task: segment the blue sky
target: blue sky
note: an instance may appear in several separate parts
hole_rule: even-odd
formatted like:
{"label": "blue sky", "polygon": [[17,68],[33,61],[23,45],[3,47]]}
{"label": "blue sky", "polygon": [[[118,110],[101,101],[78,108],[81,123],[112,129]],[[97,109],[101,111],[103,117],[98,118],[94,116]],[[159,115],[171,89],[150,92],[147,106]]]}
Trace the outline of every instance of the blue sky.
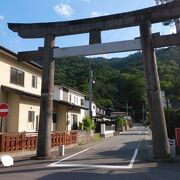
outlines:
{"label": "blue sky", "polygon": [[[43,46],[43,39],[24,39],[20,38],[17,34],[8,29],[7,24],[8,22],[15,23],[29,23],[61,21],[65,21],[93,17],[103,15],[113,14],[118,13],[130,11],[140,9],[147,7],[154,6],[155,4],[154,0],[1,0],[0,7],[0,45],[5,47],[14,52],[32,50],[36,50],[39,46]],[[102,33],[102,42],[109,42],[132,39],[135,37],[139,36],[139,29],[136,27],[132,28],[128,28],[119,30],[114,30]],[[56,46],[63,47],[73,46],[80,45],[88,45],[88,34],[84,34],[80,35],[66,36],[57,38],[56,42]],[[173,25],[167,27],[161,24],[157,24],[152,27],[153,32],[159,32],[162,34],[168,34],[175,30],[175,26]],[[118,53],[114,54],[102,55],[107,58],[116,57],[120,57],[128,55],[130,53]]]}

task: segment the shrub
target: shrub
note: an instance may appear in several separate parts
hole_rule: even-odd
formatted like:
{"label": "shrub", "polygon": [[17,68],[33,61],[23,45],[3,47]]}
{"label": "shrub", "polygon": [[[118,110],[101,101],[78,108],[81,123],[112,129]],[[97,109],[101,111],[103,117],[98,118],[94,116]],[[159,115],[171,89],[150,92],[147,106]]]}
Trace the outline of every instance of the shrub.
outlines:
{"label": "shrub", "polygon": [[95,125],[92,119],[88,116],[86,116],[83,120],[83,130],[89,131],[95,128]]}
{"label": "shrub", "polygon": [[119,117],[116,121],[117,126],[122,127],[123,126],[123,122],[125,120],[121,117]]}
{"label": "shrub", "polygon": [[123,119],[123,126],[127,126],[127,120]]}

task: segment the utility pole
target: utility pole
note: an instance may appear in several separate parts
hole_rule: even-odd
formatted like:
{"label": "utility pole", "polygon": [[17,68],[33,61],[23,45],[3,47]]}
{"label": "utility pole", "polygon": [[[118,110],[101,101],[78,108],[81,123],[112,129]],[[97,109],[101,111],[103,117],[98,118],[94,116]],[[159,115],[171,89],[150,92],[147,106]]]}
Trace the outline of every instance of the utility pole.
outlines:
{"label": "utility pole", "polygon": [[89,62],[89,115],[92,120],[92,88],[93,76],[93,72],[91,66],[91,59]]}
{"label": "utility pole", "polygon": [[[93,97],[92,89],[93,77],[93,73],[92,69],[91,64],[92,63],[90,59],[89,62],[89,115],[92,120],[92,95]],[[89,44],[97,44],[101,43],[101,31],[97,30],[92,30],[94,31],[90,31],[89,36]]]}

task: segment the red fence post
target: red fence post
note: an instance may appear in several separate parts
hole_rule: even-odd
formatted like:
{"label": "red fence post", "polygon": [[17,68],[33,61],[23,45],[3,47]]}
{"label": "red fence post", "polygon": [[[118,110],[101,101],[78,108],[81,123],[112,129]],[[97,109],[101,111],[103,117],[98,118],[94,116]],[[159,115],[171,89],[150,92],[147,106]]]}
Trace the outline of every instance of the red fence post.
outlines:
{"label": "red fence post", "polygon": [[2,133],[0,136],[0,152],[3,152],[4,150],[4,135]]}
{"label": "red fence post", "polygon": [[20,137],[21,143],[20,151],[21,150],[26,149],[26,146],[25,148],[26,144],[26,137],[24,136],[26,136],[24,132],[23,132]]}

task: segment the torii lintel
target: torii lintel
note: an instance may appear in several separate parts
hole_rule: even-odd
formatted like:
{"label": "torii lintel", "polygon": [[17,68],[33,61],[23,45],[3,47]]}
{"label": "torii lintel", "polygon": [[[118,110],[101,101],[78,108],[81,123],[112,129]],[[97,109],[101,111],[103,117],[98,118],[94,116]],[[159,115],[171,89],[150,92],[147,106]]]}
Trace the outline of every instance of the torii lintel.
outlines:
{"label": "torii lintel", "polygon": [[106,30],[122,28],[136,26],[141,25],[142,21],[147,20],[152,23],[156,23],[168,20],[175,19],[180,17],[180,1],[173,1],[173,2],[161,5],[143,9],[129,12],[110,15],[92,18],[60,22],[38,23],[8,23],[8,26],[12,31],[17,32],[20,37],[25,38],[44,38],[46,34],[51,34],[55,36],[60,36],[76,34],[87,33],[94,31],[104,31]]}

